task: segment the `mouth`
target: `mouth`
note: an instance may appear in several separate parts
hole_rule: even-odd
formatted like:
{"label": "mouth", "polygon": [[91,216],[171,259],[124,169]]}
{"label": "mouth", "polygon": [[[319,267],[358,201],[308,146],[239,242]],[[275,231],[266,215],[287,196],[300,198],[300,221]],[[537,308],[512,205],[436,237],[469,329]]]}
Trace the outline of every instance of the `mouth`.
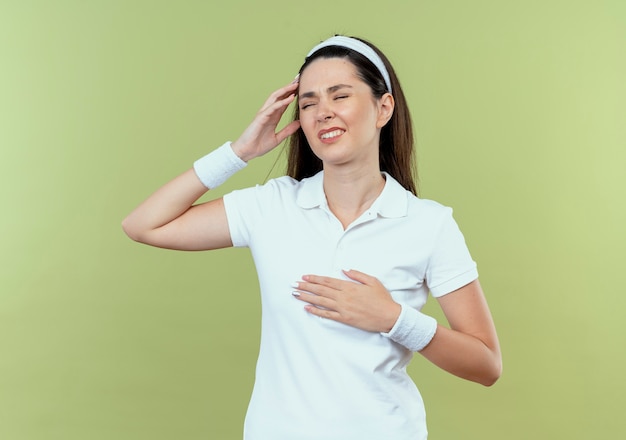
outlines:
{"label": "mouth", "polygon": [[344,133],[345,133],[345,130],[337,128],[331,128],[333,129],[323,131],[319,134],[319,138],[323,141],[330,141],[335,139],[339,137]]}

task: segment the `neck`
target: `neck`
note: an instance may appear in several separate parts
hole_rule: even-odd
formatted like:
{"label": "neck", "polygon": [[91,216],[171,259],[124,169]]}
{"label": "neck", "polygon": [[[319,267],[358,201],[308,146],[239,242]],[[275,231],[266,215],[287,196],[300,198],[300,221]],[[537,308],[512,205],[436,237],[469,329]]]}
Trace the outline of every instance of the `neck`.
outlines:
{"label": "neck", "polygon": [[374,167],[355,169],[349,169],[338,167],[324,167],[324,190],[329,208],[342,224],[344,229],[370,207],[383,190],[385,184],[385,180],[379,169],[378,164]]}

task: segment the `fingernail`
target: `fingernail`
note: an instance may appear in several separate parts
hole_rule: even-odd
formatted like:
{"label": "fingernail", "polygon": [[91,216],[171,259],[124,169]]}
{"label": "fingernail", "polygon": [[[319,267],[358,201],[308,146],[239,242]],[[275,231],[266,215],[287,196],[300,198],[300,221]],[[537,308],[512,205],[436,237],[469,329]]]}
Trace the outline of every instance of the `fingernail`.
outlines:
{"label": "fingernail", "polygon": [[295,282],[291,284],[291,287],[295,288],[299,288],[299,282]]}
{"label": "fingernail", "polygon": [[299,80],[300,75],[298,73],[293,80],[292,83],[292,84],[297,83]]}
{"label": "fingernail", "polygon": [[300,292],[294,291],[292,293],[293,296],[298,297],[300,296]]}

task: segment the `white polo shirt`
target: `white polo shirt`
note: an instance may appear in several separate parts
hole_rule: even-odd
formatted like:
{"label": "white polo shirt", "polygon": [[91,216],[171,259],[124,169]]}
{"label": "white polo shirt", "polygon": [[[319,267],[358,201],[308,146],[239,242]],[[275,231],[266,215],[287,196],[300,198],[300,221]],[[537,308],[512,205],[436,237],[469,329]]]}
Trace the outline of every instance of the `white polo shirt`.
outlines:
{"label": "white polo shirt", "polygon": [[346,279],[340,269],[355,269],[378,278],[397,301],[419,309],[425,304],[429,290],[435,296],[441,296],[465,285],[477,278],[476,265],[472,259],[450,209],[432,201],[416,198],[387,173],[384,189],[373,205],[345,230],[329,210],[323,190],[323,171],[301,182],[286,176],[272,180],[264,185],[232,192],[223,197],[234,247],[250,247],[257,269],[262,299],[262,333],[255,383],[244,426],[244,440],[419,440],[427,437],[424,405],[419,392],[405,369],[412,356],[410,351],[379,333],[363,331],[334,321],[321,319],[307,313],[302,302],[292,297],[292,284],[307,273]]}

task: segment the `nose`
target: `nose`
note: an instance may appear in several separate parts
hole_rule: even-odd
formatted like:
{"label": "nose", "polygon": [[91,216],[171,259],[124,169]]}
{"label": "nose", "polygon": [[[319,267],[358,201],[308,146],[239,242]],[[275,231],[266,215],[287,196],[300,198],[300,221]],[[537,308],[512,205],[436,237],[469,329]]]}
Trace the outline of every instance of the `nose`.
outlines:
{"label": "nose", "polygon": [[330,107],[326,101],[327,100],[320,100],[320,101],[317,106],[317,120],[320,122],[324,122],[332,119],[334,115],[331,106]]}

